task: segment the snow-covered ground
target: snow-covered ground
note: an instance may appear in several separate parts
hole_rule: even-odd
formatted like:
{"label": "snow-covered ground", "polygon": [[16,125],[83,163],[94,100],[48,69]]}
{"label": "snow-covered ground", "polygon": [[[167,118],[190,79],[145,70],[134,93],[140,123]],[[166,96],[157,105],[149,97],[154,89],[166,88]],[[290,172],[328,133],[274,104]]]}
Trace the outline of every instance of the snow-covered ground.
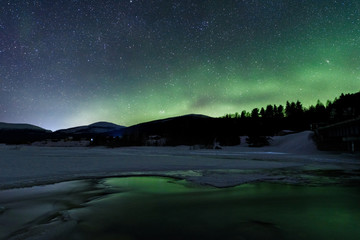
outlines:
{"label": "snow-covered ground", "polygon": [[235,185],[247,182],[260,181],[307,182],[312,172],[317,173],[321,170],[332,170],[346,172],[353,176],[359,175],[360,163],[359,155],[347,154],[336,154],[317,151],[311,137],[311,132],[307,131],[280,137],[274,137],[270,146],[261,148],[249,148],[244,145],[229,147],[225,147],[221,150],[210,150],[206,149],[192,150],[187,146],[171,147],[138,147],[116,148],[112,149],[100,147],[65,147],[15,146],[0,145],[0,189],[28,186],[77,179],[116,176],[141,175],[160,175],[184,178],[195,182],[222,187]]}

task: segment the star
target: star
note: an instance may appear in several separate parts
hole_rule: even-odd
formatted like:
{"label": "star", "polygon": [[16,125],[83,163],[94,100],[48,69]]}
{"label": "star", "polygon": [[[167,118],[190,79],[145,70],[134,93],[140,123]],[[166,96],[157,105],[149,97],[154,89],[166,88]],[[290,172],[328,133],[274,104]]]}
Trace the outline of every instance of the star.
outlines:
{"label": "star", "polygon": [[[31,1],[9,1],[1,5],[0,22],[0,113],[0,122],[25,122],[53,130],[105,121],[127,126],[156,119],[195,113],[216,117],[245,110],[249,112],[254,108],[265,107],[269,104],[283,105],[288,101],[300,100],[305,107],[315,104],[318,99],[324,102],[331,100],[343,93],[352,93],[359,90],[360,60],[359,54],[360,48],[360,21],[355,20],[359,10],[356,4],[341,4],[335,1],[295,1],[290,4],[279,1],[249,1],[243,0],[221,1],[210,1],[205,5],[195,0],[97,1],[72,1],[58,0],[50,4],[45,0]],[[292,14],[300,9],[302,14]],[[324,88],[331,82],[332,88]]]}

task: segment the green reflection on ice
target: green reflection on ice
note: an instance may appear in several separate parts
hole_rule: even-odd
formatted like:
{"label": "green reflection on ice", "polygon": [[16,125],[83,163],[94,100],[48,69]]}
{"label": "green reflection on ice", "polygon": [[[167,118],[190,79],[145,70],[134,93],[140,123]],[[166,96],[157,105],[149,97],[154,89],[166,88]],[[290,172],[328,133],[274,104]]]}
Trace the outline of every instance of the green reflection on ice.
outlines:
{"label": "green reflection on ice", "polygon": [[106,179],[103,184],[118,192],[92,202],[85,210],[72,214],[79,219],[79,224],[75,230],[76,234],[68,237],[76,240],[80,236],[86,239],[211,239],[359,239],[360,233],[360,190],[355,187],[320,187],[298,186],[263,183],[247,184],[230,188],[221,189],[196,185],[185,181],[159,177],[131,177]]}

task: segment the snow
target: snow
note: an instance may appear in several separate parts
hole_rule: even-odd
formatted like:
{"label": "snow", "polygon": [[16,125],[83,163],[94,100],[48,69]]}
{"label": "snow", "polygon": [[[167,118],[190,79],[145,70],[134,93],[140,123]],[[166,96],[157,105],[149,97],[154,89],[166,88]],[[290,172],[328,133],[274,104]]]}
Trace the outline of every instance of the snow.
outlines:
{"label": "snow", "polygon": [[346,154],[334,154],[317,151],[311,137],[312,132],[303,132],[274,138],[270,146],[259,148],[250,148],[243,145],[231,147],[225,147],[221,150],[190,150],[189,146],[169,147],[130,147],[113,149],[100,147],[58,147],[30,146],[24,145],[14,146],[0,145],[0,189],[29,186],[78,179],[119,176],[140,175],[155,175],[179,177],[203,184],[208,184],[220,187],[230,186],[253,181],[299,181],[291,174],[284,174],[284,172],[299,171],[306,169],[360,170],[360,164],[358,155]]}
{"label": "snow", "polygon": [[317,153],[318,151],[312,139],[313,135],[314,134],[310,131],[305,131],[299,133],[282,136],[277,136],[272,138],[271,145],[273,147],[279,147],[277,148],[282,150],[280,151],[296,153],[309,154]]}

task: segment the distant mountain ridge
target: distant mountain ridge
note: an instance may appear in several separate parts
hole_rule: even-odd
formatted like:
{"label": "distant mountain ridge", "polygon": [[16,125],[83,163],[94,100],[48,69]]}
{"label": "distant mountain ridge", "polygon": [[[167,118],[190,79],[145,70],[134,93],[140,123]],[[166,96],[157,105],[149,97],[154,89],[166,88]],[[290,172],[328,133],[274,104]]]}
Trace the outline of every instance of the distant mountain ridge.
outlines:
{"label": "distant mountain ridge", "polygon": [[[122,126],[107,122],[98,122],[88,125],[58,130],[53,132],[42,129],[41,134],[35,133],[28,130],[25,135],[22,133],[25,131],[17,131],[16,134],[9,134],[8,130],[5,134],[0,133],[0,143],[8,143],[17,144],[26,143],[48,139],[55,141],[62,139],[71,139],[75,141],[86,139],[88,140],[93,139],[93,145],[107,145],[112,141],[122,141],[122,145],[142,145],[147,144],[148,139],[152,137],[166,139],[166,145],[178,145],[211,144],[216,139],[225,145],[230,145],[239,144],[239,139],[236,133],[234,124],[230,124],[224,119],[210,117],[205,115],[195,114],[190,114],[173,117],[146,122],[127,127]],[[40,127],[33,126],[32,129],[41,129]],[[24,140],[23,136],[26,136]]]}
{"label": "distant mountain ridge", "polygon": [[87,138],[88,139],[100,135],[110,136],[108,132],[118,131],[126,127],[112,123],[108,122],[98,122],[88,125],[58,130],[53,132],[34,125],[28,124],[22,124],[8,123],[0,122],[0,143],[15,144],[24,144],[47,139],[65,139],[71,137],[75,139]]}
{"label": "distant mountain ridge", "polygon": [[90,133],[98,134],[110,132],[119,130],[125,128],[125,126],[118,125],[113,123],[107,122],[101,121],[103,122],[98,122],[88,125],[81,126],[65,129],[61,129],[54,132],[56,134],[60,133],[65,134],[92,134]]}
{"label": "distant mountain ridge", "polygon": [[0,143],[15,144],[23,144],[41,140],[48,138],[52,133],[52,131],[44,129],[40,127],[33,125],[29,124],[25,124],[5,123],[1,122],[0,125]]}
{"label": "distant mountain ridge", "polygon": [[38,126],[32,125],[33,124],[17,123],[10,123],[0,122],[0,130],[34,130],[45,131],[52,132],[49,130],[47,130]]}

